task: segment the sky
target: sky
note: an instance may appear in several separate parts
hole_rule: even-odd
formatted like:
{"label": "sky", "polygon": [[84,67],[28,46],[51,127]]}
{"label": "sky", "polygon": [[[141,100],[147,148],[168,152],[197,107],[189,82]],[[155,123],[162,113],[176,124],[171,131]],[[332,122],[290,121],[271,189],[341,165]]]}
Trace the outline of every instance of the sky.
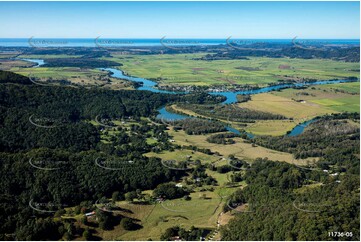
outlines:
{"label": "sky", "polygon": [[105,38],[160,38],[164,36],[171,38],[217,38],[224,39],[230,36],[234,38],[289,39],[295,37],[307,39],[359,39],[360,33],[360,7],[359,2],[0,2],[0,38],[28,38],[32,36],[39,38],[94,38],[98,36]]}

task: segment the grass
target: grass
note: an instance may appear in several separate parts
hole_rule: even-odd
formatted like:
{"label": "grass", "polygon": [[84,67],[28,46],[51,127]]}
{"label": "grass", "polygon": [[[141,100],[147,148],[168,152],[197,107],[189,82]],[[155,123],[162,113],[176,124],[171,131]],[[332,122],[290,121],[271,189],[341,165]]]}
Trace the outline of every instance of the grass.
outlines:
{"label": "grass", "polygon": [[249,124],[247,127],[243,127],[246,131],[256,135],[266,135],[277,136],[284,135],[289,131],[293,129],[297,124],[297,121],[287,120],[260,120],[253,124]]}
{"label": "grass", "polygon": [[[350,70],[359,69],[359,63],[349,63],[330,60],[316,59],[300,59],[278,58],[250,57],[249,60],[226,60],[204,61],[196,59],[205,55],[204,52],[199,54],[154,55],[114,55],[114,58],[104,58],[123,64],[122,69],[131,75],[146,78],[162,78],[161,84],[188,85],[198,85],[202,86],[216,84],[265,84],[281,80],[308,78],[320,80],[341,79],[351,76],[359,77],[359,73]],[[279,65],[289,66],[289,69],[280,69]]]}
{"label": "grass", "polygon": [[[274,135],[272,136],[285,135],[289,131],[293,129],[298,123],[298,122],[290,120],[258,120],[254,123],[248,123],[246,127],[242,126],[241,123],[235,122],[231,122],[226,119],[219,119],[220,121],[228,123],[233,127],[239,129],[243,129],[256,135]],[[209,118],[203,115],[201,115],[190,110],[178,107],[176,104],[170,106],[175,110],[180,112],[191,116]],[[263,110],[267,112],[269,111]]]}
{"label": "grass", "polygon": [[330,113],[333,111],[325,107],[321,106],[306,102],[306,103],[297,102],[292,100],[289,95],[283,95],[285,91],[289,90],[285,90],[281,92],[264,93],[252,96],[252,100],[245,103],[238,104],[239,107],[244,107],[261,111],[274,113],[283,115],[289,118],[300,119],[310,119],[315,116]]}
{"label": "grass", "polygon": [[[137,212],[133,211],[135,215],[142,214],[143,218],[141,219],[143,228],[137,231],[126,231],[121,235],[120,235],[115,239],[126,240],[146,240],[150,238],[153,240],[159,240],[161,234],[164,233],[167,228],[175,226],[179,226],[188,229],[192,226],[204,228],[215,229],[218,215],[221,211],[225,200],[218,195],[217,190],[213,192],[208,191],[204,192],[195,192],[190,194],[192,200],[188,201],[181,199],[167,200],[162,204],[158,203],[155,205],[139,205],[140,207]],[[235,188],[223,188],[223,194],[230,194],[234,192]],[[206,194],[207,199],[202,199],[203,194]],[[146,206],[153,206],[153,208],[148,207]],[[111,239],[106,237],[103,239]],[[143,211],[143,206],[145,206]]]}
{"label": "grass", "polygon": [[324,99],[312,100],[313,103],[315,103],[328,107],[337,112],[359,112],[360,108],[360,97],[358,96],[350,96],[352,97],[342,98],[337,98],[332,100],[328,99]]}
{"label": "grass", "polygon": [[44,59],[61,58],[79,58],[82,56],[80,55],[75,55],[59,54],[55,54],[51,55],[45,54],[35,55],[36,54],[32,55],[21,55],[16,58],[29,59]]}
{"label": "grass", "polygon": [[158,157],[162,159],[163,160],[173,160],[182,161],[187,160],[187,156],[190,156],[192,161],[199,160],[204,164],[205,163],[214,163],[218,161],[220,157],[217,157],[199,152],[190,150],[184,150],[186,149],[182,150],[168,151],[163,151],[159,153],[149,152],[151,153],[144,154],[148,157]]}
{"label": "grass", "polygon": [[[347,83],[327,85],[323,85],[315,87],[309,87],[303,90],[289,89],[282,90],[281,92],[273,92],[269,95],[275,94],[274,95],[285,98],[299,100],[305,100],[307,104],[315,106],[325,110],[326,109],[332,112],[359,112],[360,108],[360,99],[359,92],[355,91],[359,89],[360,85],[359,81],[354,83]],[[308,93],[310,95],[301,95],[304,93]],[[343,90],[344,92],[336,91],[338,90]]]}
{"label": "grass", "polygon": [[179,113],[185,114],[191,116],[198,117],[202,117],[207,118],[206,116],[199,114],[191,110],[178,107],[176,104],[171,105],[169,106],[176,111],[181,112]]}
{"label": "grass", "polygon": [[285,95],[285,93],[295,92],[297,91],[289,89],[291,90],[284,90],[280,92],[265,93],[252,96],[252,100],[244,103],[236,104],[240,107],[247,108],[254,110],[283,115],[288,118],[293,118],[293,120],[260,120],[253,124],[250,124],[244,128],[247,131],[259,135],[284,135],[295,127],[299,123],[306,120],[309,120],[317,116],[335,112],[335,110],[328,106],[322,105],[312,102],[307,101],[303,103],[291,99],[301,97],[294,95]]}
{"label": "grass", "polygon": [[0,59],[0,70],[9,71],[19,70],[19,67],[25,68],[26,67],[30,67],[34,64],[26,61],[12,59],[8,60],[9,59],[4,60]]}
{"label": "grass", "polygon": [[151,145],[157,143],[157,142],[158,141],[153,138],[146,138],[146,140],[147,144]]}
{"label": "grass", "polygon": [[236,142],[235,144],[225,145],[213,144],[206,141],[206,138],[210,135],[188,135],[183,131],[179,131],[169,130],[168,132],[174,139],[176,144],[183,145],[194,145],[200,148],[207,148],[214,152],[219,152],[222,157],[227,157],[232,154],[241,159],[244,159],[250,162],[257,158],[267,158],[271,160],[277,161],[284,161],[290,163],[296,163],[300,165],[305,164],[307,160],[294,160],[292,154],[283,152],[276,151],[259,146],[255,147],[248,143],[245,143],[243,139],[239,138],[233,138]]}
{"label": "grass", "polygon": [[328,90],[326,89],[335,90],[342,90],[351,93],[360,93],[360,82],[351,82],[347,83],[331,84],[323,85],[322,88]]}
{"label": "grass", "polygon": [[39,67],[35,68],[26,68],[16,69],[18,68],[11,69],[15,72],[22,75],[29,76],[29,75],[35,80],[41,82],[45,82],[49,80],[54,80],[55,82],[61,80],[66,80],[73,84],[83,86],[96,86],[115,90],[126,89],[130,90],[133,89],[130,82],[129,82],[115,78],[108,78],[108,74],[107,72],[94,69],[78,68],[72,67],[54,68]]}

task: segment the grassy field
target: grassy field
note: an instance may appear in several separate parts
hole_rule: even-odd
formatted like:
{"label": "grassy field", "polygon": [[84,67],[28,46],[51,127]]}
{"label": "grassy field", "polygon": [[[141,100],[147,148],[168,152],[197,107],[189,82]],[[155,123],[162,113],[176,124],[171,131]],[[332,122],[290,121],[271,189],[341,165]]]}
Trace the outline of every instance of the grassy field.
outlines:
{"label": "grassy field", "polygon": [[35,77],[46,77],[50,78],[50,77],[54,78],[58,76],[67,77],[87,77],[93,75],[105,74],[106,73],[96,69],[77,68],[73,67],[61,67],[56,68],[48,67],[38,67],[36,68],[17,68],[11,69],[14,71],[19,74],[21,74],[27,76],[31,74]]}
{"label": "grassy field", "polygon": [[236,104],[240,107],[242,107],[283,115],[289,118],[300,119],[310,119],[318,115],[326,114],[332,112],[332,110],[326,107],[312,103],[308,102],[307,101],[303,103],[292,100],[289,96],[285,95],[285,91],[289,90],[284,90],[281,92],[265,93],[252,96],[252,100],[245,103]]}
{"label": "grassy field", "polygon": [[[221,121],[229,124],[233,127],[240,130],[243,129],[256,135],[270,135],[275,136],[284,135],[302,121],[311,119],[316,116],[332,112],[325,109],[318,109],[313,106],[310,110],[307,105],[290,100],[268,94],[259,94],[252,97],[252,101],[246,103],[238,104],[241,107],[246,107],[250,109],[274,113],[284,115],[289,118],[294,118],[294,120],[258,120],[254,123],[248,123],[246,127],[242,126],[242,123],[235,122],[231,122],[226,119],[218,119]],[[170,106],[175,110],[188,115],[207,118],[206,116],[198,114],[190,110],[178,107],[176,104]],[[306,106],[308,111],[304,110],[304,112],[298,110]],[[259,95],[261,99],[258,99]]]}
{"label": "grassy field", "polygon": [[360,93],[360,82],[348,82],[350,83],[346,83],[332,84],[324,85],[323,84],[322,89],[328,90],[328,89],[333,91],[338,90],[342,90],[346,92],[353,93]]}
{"label": "grassy field", "polygon": [[[356,83],[348,83],[325,85],[314,87],[310,87],[301,90],[297,89],[287,89],[280,91],[255,95],[252,96],[252,100],[245,103],[236,104],[240,107],[243,107],[260,111],[269,112],[283,115],[289,118],[293,118],[294,121],[285,120],[263,121],[259,121],[246,127],[245,130],[260,135],[283,135],[301,121],[309,120],[317,116],[333,113],[342,112],[359,112],[360,108],[360,98],[358,92],[359,92],[360,82]],[[344,92],[334,90],[340,90],[344,90]]]}
{"label": "grassy field", "polygon": [[241,159],[244,159],[251,162],[257,158],[263,158],[267,157],[271,160],[277,161],[283,161],[291,163],[296,163],[301,165],[307,163],[307,160],[294,160],[292,154],[276,151],[259,146],[255,147],[248,143],[246,143],[240,138],[233,138],[236,142],[235,144],[225,145],[213,144],[206,141],[206,138],[210,135],[188,135],[183,131],[179,131],[169,130],[168,133],[173,136],[176,144],[183,145],[194,145],[200,148],[207,148],[214,152],[219,152],[222,157],[227,157],[231,154]]}
{"label": "grassy field", "polygon": [[[185,200],[182,198],[170,200],[166,200],[161,203],[157,202],[153,204],[146,205],[137,203],[130,203],[126,201],[120,201],[115,203],[123,210],[117,210],[114,215],[119,215],[135,219],[143,227],[139,230],[133,231],[124,230],[121,225],[117,225],[113,230],[107,231],[97,230],[97,235],[102,237],[105,240],[146,240],[150,239],[158,241],[161,235],[168,227],[179,226],[183,228],[189,229],[192,225],[199,228],[205,228],[213,231],[217,226],[217,221],[228,196],[235,192],[238,187],[224,187],[223,185],[214,187],[215,191],[195,191],[190,194],[191,200]],[[153,191],[144,191],[143,193],[151,194]],[[226,177],[225,173],[218,176]],[[244,182],[240,185],[244,186]]]}
{"label": "grassy field", "polygon": [[[246,131],[256,135],[266,135],[277,136],[284,135],[288,132],[286,131],[291,131],[298,123],[297,121],[283,120],[260,120],[253,124],[250,124],[246,127],[238,127],[240,129],[245,129]],[[237,125],[236,126],[233,127],[237,127]]]}
{"label": "grassy field", "polygon": [[220,158],[215,156],[209,155],[200,152],[189,150],[184,150],[186,149],[182,150],[168,151],[163,151],[159,153],[149,152],[151,153],[144,154],[148,157],[158,157],[162,159],[163,160],[172,160],[183,161],[187,160],[187,157],[191,157],[191,160],[195,161],[196,160],[204,161],[201,163],[213,163],[218,162]]}
{"label": "grassy field", "polygon": [[[360,85],[359,81],[354,83],[346,83],[327,85],[323,85],[315,87],[309,87],[303,90],[289,89],[282,90],[281,92],[273,92],[269,95],[274,95],[285,98],[297,100],[304,100],[307,104],[317,106],[322,109],[326,109],[332,112],[359,112],[360,108],[360,100],[359,91]],[[258,97],[256,95],[255,99]]]}
{"label": "grassy field", "polygon": [[[224,224],[233,216],[229,213],[220,215],[227,198],[229,196],[238,189],[246,186],[246,182],[240,182],[237,187],[230,188],[225,186],[229,181],[228,174],[223,174],[213,171],[207,169],[207,174],[215,178],[218,182],[218,186],[213,186],[214,191],[202,191],[198,187],[191,195],[191,200],[187,201],[182,198],[171,200],[167,200],[162,203],[157,203],[153,205],[147,205],[131,204],[124,201],[117,203],[120,207],[128,209],[132,211],[131,213],[124,213],[123,216],[131,217],[138,220],[143,229],[136,231],[126,231],[118,225],[114,230],[101,232],[101,236],[107,240],[158,240],[168,227],[179,226],[187,229],[192,225],[196,227],[205,228],[212,230],[216,229],[218,221]],[[242,139],[236,138],[236,144],[230,145],[221,145],[208,143],[206,140],[207,135],[187,135],[182,131],[174,131],[172,129],[168,131],[175,141],[174,143],[182,145],[196,145],[201,148],[208,148],[214,151],[220,152],[222,156],[208,155],[198,152],[187,150],[166,151],[159,153],[150,152],[145,155],[151,157],[155,156],[164,159],[168,159],[183,160],[191,155],[191,160],[195,160],[199,159],[203,163],[213,162],[217,166],[227,164],[227,160],[223,158],[231,154],[250,161],[258,157],[267,157],[270,159],[284,161],[292,163],[304,164],[306,160],[298,160],[294,161],[291,154],[271,150],[261,147],[254,147],[250,144],[244,143]],[[177,181],[184,185],[184,181]]]}
{"label": "grassy field", "polygon": [[51,55],[47,54],[45,54],[40,55],[20,55],[16,58],[33,59],[44,59],[61,58],[79,58],[82,56],[80,55],[75,55],[59,54],[55,54]]}
{"label": "grassy field", "polygon": [[32,65],[34,64],[26,61],[10,59],[0,59],[0,70],[9,71],[14,71],[19,70],[20,67],[23,68],[34,66]]}
{"label": "grassy field", "polygon": [[[229,188],[221,187],[212,192],[208,191],[200,192],[195,192],[190,194],[191,200],[187,201],[181,198],[182,199],[167,200],[162,203],[158,203],[154,205],[137,205],[121,202],[119,204],[122,208],[126,208],[131,210],[134,214],[124,214],[124,215],[139,219],[143,228],[137,231],[125,231],[120,228],[117,228],[113,231],[103,233],[104,239],[109,240],[117,239],[118,240],[146,240],[150,238],[153,240],[159,240],[160,235],[169,227],[178,226],[189,229],[192,225],[196,227],[205,228],[212,230],[216,228],[218,215],[221,213],[226,197],[234,192],[238,188]],[[206,199],[203,198],[205,195]]]}
{"label": "grassy field", "polygon": [[52,68],[48,67],[26,68],[22,68],[17,66],[13,66],[7,70],[26,76],[30,76],[34,81],[41,83],[49,83],[49,80],[55,84],[59,81],[65,80],[70,82],[72,84],[91,87],[95,86],[117,90],[122,89],[132,89],[131,83],[126,81],[115,78],[108,78],[108,72],[96,69],[82,68],[70,67]]}
{"label": "grassy field", "polygon": [[264,84],[282,80],[306,78],[311,78],[320,80],[341,79],[351,76],[359,77],[359,73],[351,70],[359,69],[359,63],[348,63],[329,60],[313,59],[266,58],[262,57],[250,57],[249,60],[221,60],[209,61],[195,60],[206,54],[179,54],[175,55],[114,55],[114,58],[105,58],[124,64],[121,68],[129,74],[135,76],[147,78],[162,78],[161,84],[190,85],[232,84]]}

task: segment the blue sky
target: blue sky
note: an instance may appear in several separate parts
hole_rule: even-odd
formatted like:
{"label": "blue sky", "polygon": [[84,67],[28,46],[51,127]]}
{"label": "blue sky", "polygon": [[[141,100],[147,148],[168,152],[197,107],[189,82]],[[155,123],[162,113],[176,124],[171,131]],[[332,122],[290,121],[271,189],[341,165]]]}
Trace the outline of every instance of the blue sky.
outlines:
{"label": "blue sky", "polygon": [[44,38],[94,38],[98,36],[105,38],[160,38],[164,36],[171,38],[226,38],[230,36],[234,38],[284,38],[289,39],[295,36],[299,38],[359,38],[360,21],[359,2],[0,2],[0,38],[28,38],[32,36]]}

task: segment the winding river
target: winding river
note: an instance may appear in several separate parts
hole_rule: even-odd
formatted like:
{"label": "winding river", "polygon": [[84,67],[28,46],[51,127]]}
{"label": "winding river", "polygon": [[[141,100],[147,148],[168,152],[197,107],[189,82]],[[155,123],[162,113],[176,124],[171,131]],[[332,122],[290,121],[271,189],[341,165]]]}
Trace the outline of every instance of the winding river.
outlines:
{"label": "winding river", "polygon": [[22,60],[34,63],[35,63],[37,64],[38,65],[33,67],[38,67],[45,64],[44,60],[40,59],[20,59]]}
{"label": "winding river", "polygon": [[[237,95],[251,95],[270,92],[287,88],[298,87],[309,85],[317,85],[332,84],[339,83],[350,82],[350,80],[331,80],[327,81],[318,81],[306,83],[282,84],[267,87],[251,90],[247,90],[235,92],[211,92],[208,94],[215,95],[221,95],[227,97],[223,104],[231,104],[237,102]],[[144,84],[136,90],[145,90],[158,93],[179,94],[181,93],[177,92],[173,92],[162,90],[156,88],[157,83],[153,81],[142,78],[127,76],[122,71],[112,68],[103,68],[100,70],[105,70],[110,72],[112,77],[124,79],[130,81],[135,81]],[[159,113],[157,116],[158,119],[169,120],[180,120],[190,118],[190,116],[183,114],[178,114],[172,113],[166,110],[164,106],[163,108],[158,109]],[[316,119],[313,119],[299,124],[292,129],[287,135],[291,137],[301,134],[308,125],[316,121]],[[225,126],[227,130],[236,134],[241,134],[240,131],[229,126]],[[253,138],[256,136],[254,134],[245,132],[249,138]]]}
{"label": "winding river", "polygon": [[178,94],[180,93],[170,91],[160,90],[154,87],[158,84],[156,82],[149,80],[143,78],[135,77],[124,75],[123,71],[117,69],[111,68],[100,68],[100,70],[104,70],[110,72],[112,77],[117,78],[123,79],[134,82],[141,83],[142,83],[142,86],[138,87],[137,90],[152,91],[150,92],[161,93],[174,94]]}
{"label": "winding river", "polygon": [[[227,98],[222,104],[231,104],[237,102],[237,95],[251,95],[270,92],[279,90],[287,88],[298,87],[313,85],[333,84],[337,83],[352,82],[349,80],[330,80],[328,81],[319,81],[304,83],[282,84],[271,86],[261,88],[252,90],[248,90],[233,92],[230,91],[226,92],[211,92],[208,94],[215,95],[221,95]],[[160,90],[156,88],[157,82],[149,80],[143,78],[127,76],[120,70],[112,68],[100,68],[103,70],[111,72],[111,77],[119,78],[134,82],[143,83],[143,85],[136,90],[145,90],[158,93],[179,94],[183,94],[180,92],[173,92],[164,90]]]}
{"label": "winding river", "polygon": [[[259,89],[239,91],[235,92],[227,91],[229,92],[211,92],[208,94],[215,95],[221,95],[227,98],[222,104],[231,104],[237,102],[237,95],[251,95],[269,92],[284,89],[286,88],[299,87],[311,85],[316,85],[331,84],[349,82],[353,82],[350,80],[330,80],[328,81],[319,81],[304,83],[282,84],[260,88]],[[143,84],[136,89],[138,90],[149,91],[157,93],[176,94],[182,94],[182,92],[173,92],[164,90],[160,90],[156,88],[157,84],[156,82],[143,78],[138,77],[134,77],[126,75],[120,70],[112,68],[98,68],[101,70],[110,72],[111,77],[118,78]],[[179,114],[172,113],[166,110],[163,106],[162,108],[158,109],[159,113],[157,117],[158,119],[171,120],[180,120],[190,118],[190,116]],[[313,119],[299,124],[295,127],[286,135],[291,137],[301,134],[308,125],[316,121],[316,119]],[[35,67],[38,67],[45,64],[44,60],[38,59],[21,59],[23,60],[39,64]],[[236,134],[241,134],[240,131],[229,126],[225,126],[227,130]],[[246,133],[249,138],[254,138],[254,135],[250,133]]]}

